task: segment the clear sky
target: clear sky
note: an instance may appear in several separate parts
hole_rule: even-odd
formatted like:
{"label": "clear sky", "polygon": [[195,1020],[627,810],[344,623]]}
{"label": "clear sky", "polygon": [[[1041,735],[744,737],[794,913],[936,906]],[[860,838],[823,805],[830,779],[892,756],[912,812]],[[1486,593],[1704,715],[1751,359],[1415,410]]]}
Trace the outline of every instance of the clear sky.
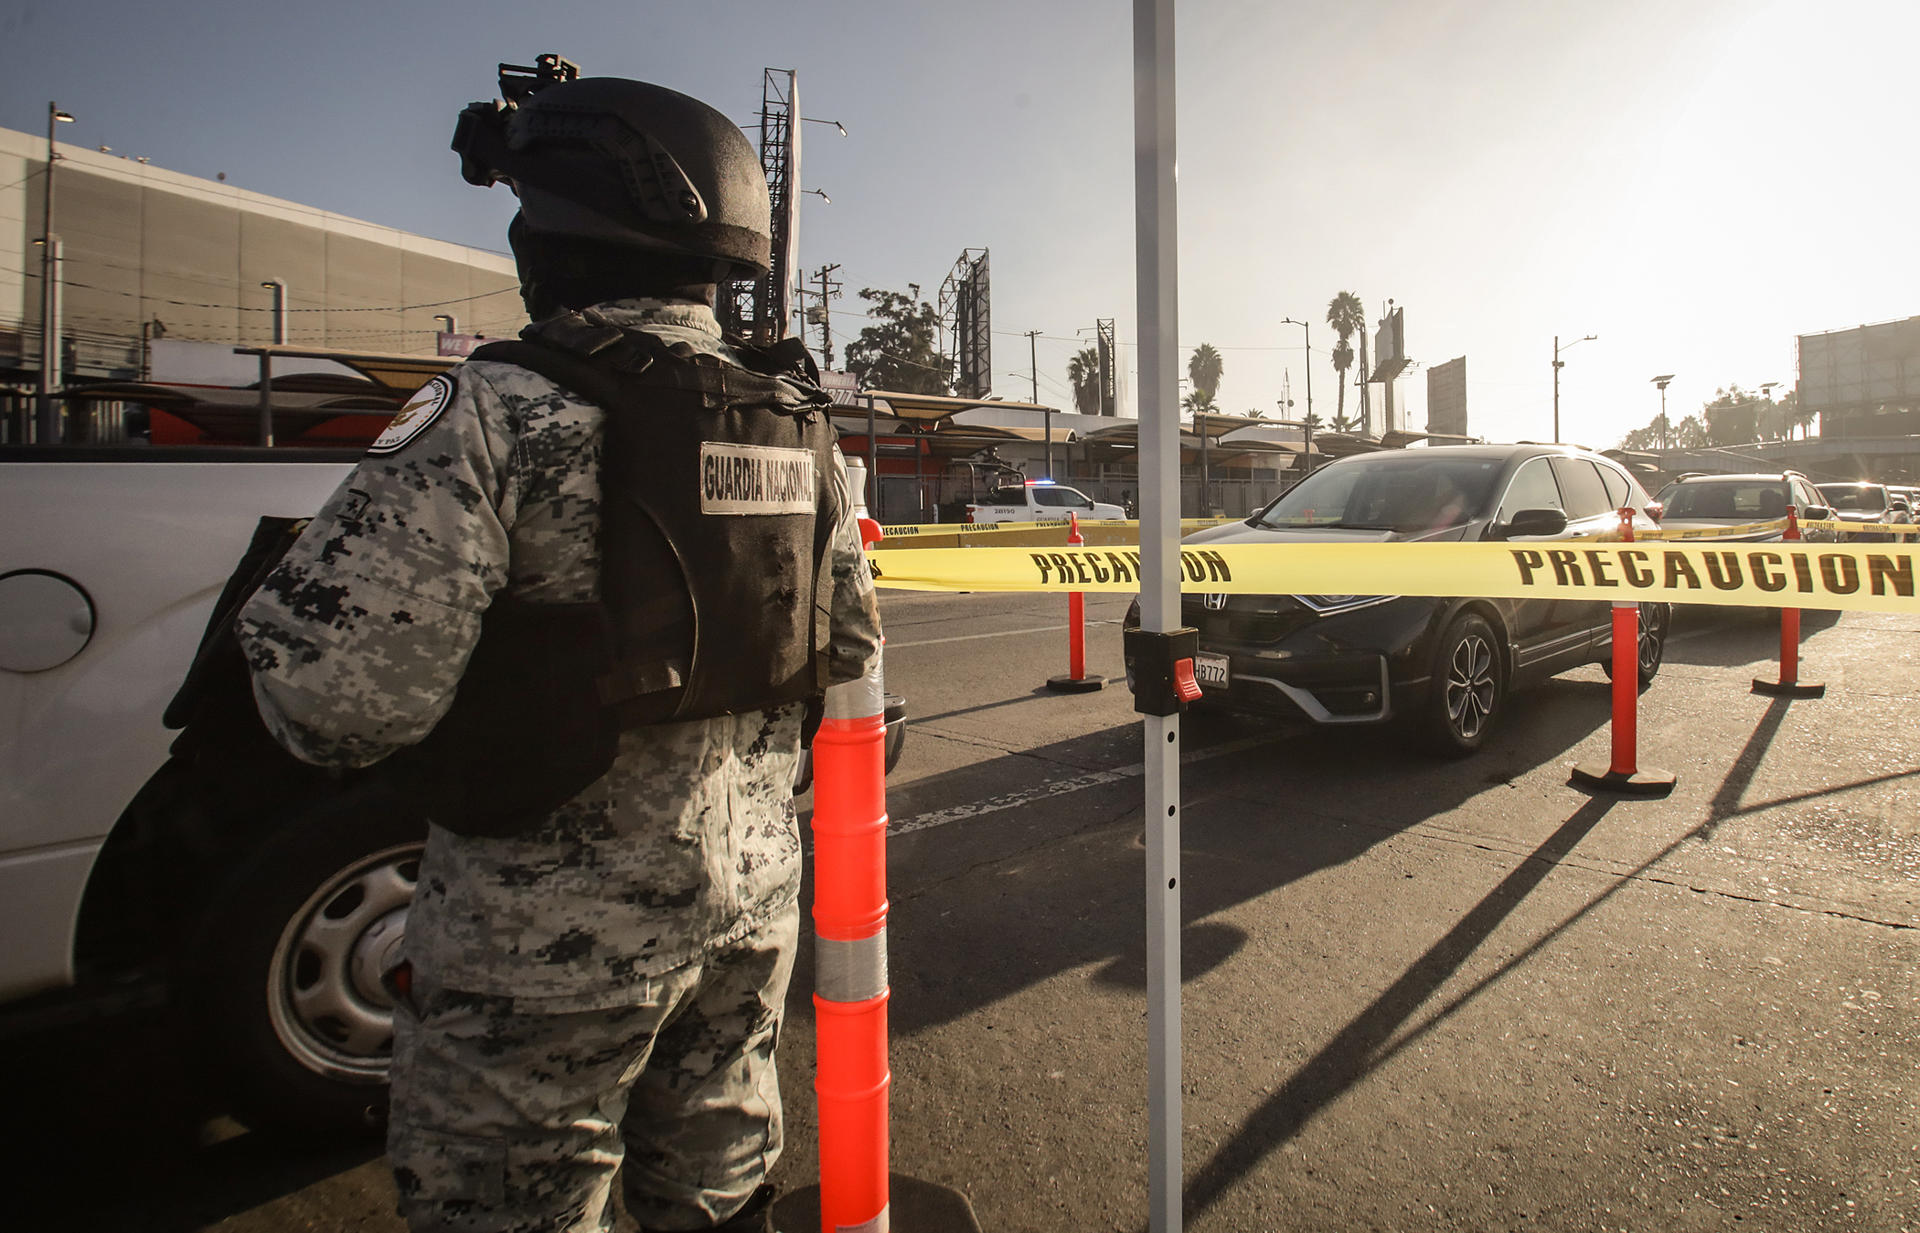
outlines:
{"label": "clear sky", "polygon": [[[1670,414],[1691,414],[1722,385],[1794,380],[1794,335],[1920,314],[1920,161],[1913,156],[1920,5],[1912,0],[1487,0],[1191,1],[1178,6],[1182,346],[1211,342],[1225,357],[1221,410],[1273,409],[1285,377],[1302,412],[1308,359],[1288,316],[1312,321],[1314,409],[1330,419],[1336,399],[1325,306],[1336,291],[1355,291],[1375,318],[1390,297],[1405,309],[1407,351],[1421,364],[1467,356],[1470,431],[1503,440],[1551,437],[1553,337],[1599,336],[1563,354],[1562,436],[1605,447],[1659,411],[1650,376],[1671,371]],[[744,122],[758,112],[762,68],[797,69],[802,112],[847,126],[805,125],[801,184],[832,196],[803,198],[802,265],[841,264],[836,346],[860,327],[860,287],[935,290],[964,248],[991,250],[996,392],[1027,397],[1028,330],[1037,330],[1040,398],[1070,407],[1065,363],[1099,317],[1116,317],[1129,364],[1134,354],[1131,5],[1120,0],[952,0],[938,5],[879,0],[537,3],[10,0],[0,6],[0,126],[42,132],[49,99],[78,117],[60,139],[150,158],[154,164],[460,243],[502,249],[511,194],[465,186],[447,144],[459,108],[495,93],[494,63],[557,50],[593,73],[650,79],[699,96]],[[1397,387],[1416,427],[1424,424],[1425,369],[1414,367]]]}

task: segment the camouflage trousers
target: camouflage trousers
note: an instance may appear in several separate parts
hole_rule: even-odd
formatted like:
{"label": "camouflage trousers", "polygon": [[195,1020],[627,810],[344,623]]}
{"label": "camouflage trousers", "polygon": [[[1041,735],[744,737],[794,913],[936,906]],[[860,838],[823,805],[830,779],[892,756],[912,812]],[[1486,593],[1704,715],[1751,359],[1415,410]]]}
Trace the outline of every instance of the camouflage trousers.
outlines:
{"label": "camouflage trousers", "polygon": [[618,1175],[628,1212],[647,1230],[701,1230],[724,1222],[751,1197],[782,1149],[782,1120],[774,1051],[797,941],[798,904],[731,947],[652,979],[633,1006],[541,1014],[536,1003],[435,987],[431,973],[413,972],[411,992],[396,1012],[389,1151],[403,1216],[415,1233],[580,1233],[612,1229],[611,1190]]}

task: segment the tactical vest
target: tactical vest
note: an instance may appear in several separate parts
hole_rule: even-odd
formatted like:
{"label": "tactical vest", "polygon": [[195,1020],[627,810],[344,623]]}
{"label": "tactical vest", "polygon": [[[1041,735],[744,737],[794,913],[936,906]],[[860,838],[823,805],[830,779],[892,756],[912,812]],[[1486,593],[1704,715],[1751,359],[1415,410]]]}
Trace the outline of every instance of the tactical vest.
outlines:
{"label": "tactical vest", "polygon": [[528,368],[604,411],[600,478],[600,601],[547,606],[496,595],[449,713],[419,749],[430,816],[461,834],[520,834],[607,771],[622,729],[754,710],[815,697],[825,689],[833,588],[828,547],[848,497],[835,482],[834,434],[810,358],[796,339],[763,350],[733,343],[747,369],[581,313],[565,313],[525,329],[521,341],[487,344],[470,357]]}

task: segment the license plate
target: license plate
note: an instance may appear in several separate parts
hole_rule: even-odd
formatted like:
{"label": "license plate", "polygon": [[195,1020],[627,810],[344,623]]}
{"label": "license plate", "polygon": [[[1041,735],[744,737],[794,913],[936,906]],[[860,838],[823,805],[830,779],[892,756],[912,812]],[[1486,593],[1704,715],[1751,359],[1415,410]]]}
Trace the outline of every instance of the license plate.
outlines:
{"label": "license plate", "polygon": [[1196,681],[1203,686],[1210,686],[1222,688],[1228,687],[1230,683],[1229,658],[1224,655],[1204,653],[1196,653],[1194,657],[1194,671]]}

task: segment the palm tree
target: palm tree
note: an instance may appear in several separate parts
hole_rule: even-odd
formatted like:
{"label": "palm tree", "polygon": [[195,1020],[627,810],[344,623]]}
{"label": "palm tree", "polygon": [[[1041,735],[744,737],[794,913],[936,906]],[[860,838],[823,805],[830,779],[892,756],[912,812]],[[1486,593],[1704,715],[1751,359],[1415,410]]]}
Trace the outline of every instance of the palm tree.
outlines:
{"label": "palm tree", "polygon": [[1330,426],[1331,430],[1336,433],[1351,433],[1358,425],[1357,417],[1348,417],[1343,413],[1338,413],[1332,420]]}
{"label": "palm tree", "polygon": [[1068,373],[1076,410],[1082,414],[1098,414],[1100,409],[1099,370],[1099,359],[1097,350],[1093,347],[1086,347],[1075,354],[1069,362]]}
{"label": "palm tree", "polygon": [[[1338,335],[1338,342],[1330,357],[1338,375],[1338,418],[1344,418],[1344,390],[1347,371],[1354,359],[1354,353],[1349,341],[1354,333],[1365,330],[1365,312],[1363,304],[1353,292],[1342,291],[1330,300],[1326,320]],[[1361,423],[1361,431],[1366,431],[1369,426]]]}
{"label": "palm tree", "polygon": [[1181,407],[1192,417],[1201,414],[1214,414],[1219,412],[1211,393],[1195,388],[1182,399]]}
{"label": "palm tree", "polygon": [[1312,468],[1313,444],[1313,433],[1322,427],[1321,419],[1316,413],[1309,411],[1301,418],[1300,423],[1303,429],[1306,464],[1309,474]]}
{"label": "palm tree", "polygon": [[1188,376],[1196,394],[1204,395],[1206,403],[1211,404],[1218,391],[1224,368],[1223,360],[1219,352],[1209,344],[1203,343],[1194,349],[1188,365]]}

